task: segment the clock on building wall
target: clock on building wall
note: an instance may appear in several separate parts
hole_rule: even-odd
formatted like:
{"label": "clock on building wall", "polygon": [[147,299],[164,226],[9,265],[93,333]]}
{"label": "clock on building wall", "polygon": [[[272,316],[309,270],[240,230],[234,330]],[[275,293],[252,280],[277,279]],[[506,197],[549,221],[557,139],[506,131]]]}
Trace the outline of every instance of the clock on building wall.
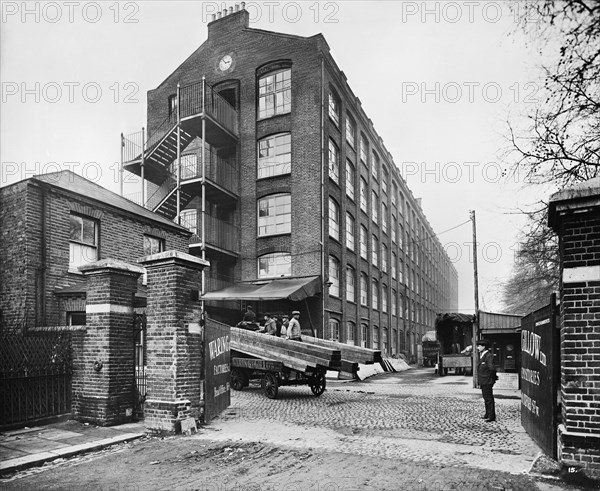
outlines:
{"label": "clock on building wall", "polygon": [[231,68],[231,67],[233,63],[233,59],[231,55],[224,55],[220,60],[218,65],[220,70],[224,72]]}

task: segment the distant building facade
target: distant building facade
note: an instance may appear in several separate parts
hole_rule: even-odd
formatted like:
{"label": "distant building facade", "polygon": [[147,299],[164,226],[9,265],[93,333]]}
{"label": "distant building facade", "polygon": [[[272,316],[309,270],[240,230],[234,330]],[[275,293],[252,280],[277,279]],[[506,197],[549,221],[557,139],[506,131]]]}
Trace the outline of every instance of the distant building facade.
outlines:
{"label": "distant building facade", "polygon": [[[401,352],[415,356],[423,334],[433,328],[436,312],[457,310],[458,295],[457,272],[389,154],[333,58],[323,35],[303,37],[249,28],[249,13],[241,8],[208,24],[208,39],[155,89],[148,92],[147,135],[132,135],[123,139],[125,169],[145,178],[143,205],[172,220],[178,221],[194,232],[189,251],[210,261],[203,288],[210,317],[233,323],[246,302],[254,302],[259,312],[288,312],[300,309],[303,329],[325,338],[383,350],[388,356]],[[284,298],[277,298],[278,280],[297,280],[298,291]],[[263,285],[273,284],[267,295]]]}

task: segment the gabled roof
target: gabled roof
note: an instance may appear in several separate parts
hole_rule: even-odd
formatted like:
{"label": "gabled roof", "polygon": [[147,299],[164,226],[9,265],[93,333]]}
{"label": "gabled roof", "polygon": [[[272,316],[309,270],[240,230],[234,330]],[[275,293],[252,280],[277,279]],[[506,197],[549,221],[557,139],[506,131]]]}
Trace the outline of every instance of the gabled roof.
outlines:
{"label": "gabled roof", "polygon": [[103,187],[76,174],[69,170],[64,170],[59,172],[37,175],[28,180],[42,183],[76,194],[80,195],[85,198],[93,200],[125,212],[133,214],[158,223],[190,233],[187,229],[158,214],[151,211]]}

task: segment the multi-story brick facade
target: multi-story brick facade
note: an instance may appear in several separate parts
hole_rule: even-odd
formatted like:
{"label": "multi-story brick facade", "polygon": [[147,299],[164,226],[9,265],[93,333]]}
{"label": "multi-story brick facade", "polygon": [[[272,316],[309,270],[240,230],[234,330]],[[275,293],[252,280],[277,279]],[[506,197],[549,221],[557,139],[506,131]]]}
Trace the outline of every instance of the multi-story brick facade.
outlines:
{"label": "multi-story brick facade", "polygon": [[[124,143],[132,148],[125,169],[146,177],[156,191],[144,204],[172,219],[179,219],[196,233],[190,251],[206,257],[211,265],[205,279],[205,292],[213,292],[231,284],[270,281],[280,278],[319,278],[319,292],[304,302],[274,301],[259,303],[259,311],[289,312],[292,307],[302,310],[303,328],[313,327],[319,336],[380,349],[391,355],[403,351],[414,355],[422,334],[433,327],[436,312],[457,309],[457,273],[422,212],[419,199],[415,199],[331,54],[323,35],[303,37],[249,28],[249,14],[243,7],[208,24],[208,39],[154,90],[148,93],[148,140],[142,156],[134,137]],[[222,307],[241,308],[240,303],[209,304],[209,314],[230,320],[239,314]]]}
{"label": "multi-story brick facade", "polygon": [[135,263],[137,259],[153,252],[170,249],[187,252],[190,234],[188,230],[69,171],[34,177],[0,189],[0,229],[2,246],[0,250],[0,304],[3,328],[20,329],[33,326],[76,324],[84,322],[85,308],[86,280],[78,267],[84,264],[106,258]]}
{"label": "multi-story brick facade", "polygon": [[550,198],[549,223],[559,236],[561,267],[560,302],[561,320],[560,331],[561,395],[561,423],[558,428],[558,452],[560,461],[571,468],[583,468],[585,472],[596,479],[600,477],[600,179],[596,177],[571,188],[556,193]]}

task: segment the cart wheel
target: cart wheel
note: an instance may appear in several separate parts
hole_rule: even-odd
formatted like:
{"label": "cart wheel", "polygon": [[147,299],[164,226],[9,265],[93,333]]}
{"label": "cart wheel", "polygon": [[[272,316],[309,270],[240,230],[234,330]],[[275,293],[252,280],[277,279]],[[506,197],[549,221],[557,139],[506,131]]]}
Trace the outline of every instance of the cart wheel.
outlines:
{"label": "cart wheel", "polygon": [[319,375],[312,376],[309,381],[309,385],[314,395],[318,397],[325,391],[326,385],[326,379],[323,373]]}
{"label": "cart wheel", "polygon": [[248,385],[248,377],[244,369],[238,368],[233,368],[231,371],[231,387],[235,390],[241,390]]}
{"label": "cart wheel", "polygon": [[278,394],[279,381],[276,375],[272,373],[268,372],[264,376],[262,382],[262,387],[265,394],[268,398],[272,399],[276,399]]}

